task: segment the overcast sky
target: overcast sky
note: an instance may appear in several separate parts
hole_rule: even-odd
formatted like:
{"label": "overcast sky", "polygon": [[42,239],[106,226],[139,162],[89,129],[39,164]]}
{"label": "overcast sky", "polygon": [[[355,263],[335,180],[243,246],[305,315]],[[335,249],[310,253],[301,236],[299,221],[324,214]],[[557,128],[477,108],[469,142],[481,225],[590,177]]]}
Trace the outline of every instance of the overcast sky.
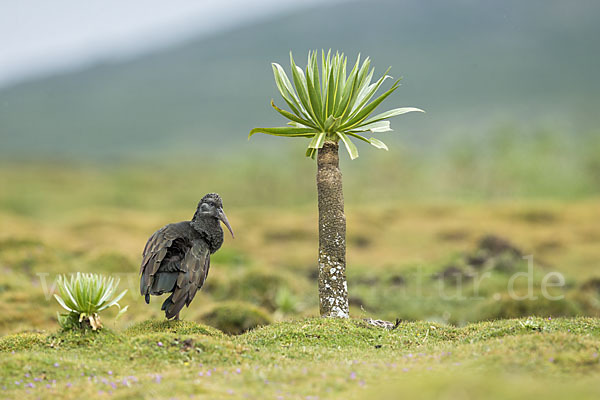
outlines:
{"label": "overcast sky", "polygon": [[120,0],[0,0],[0,86],[5,86],[17,81],[56,70],[81,66],[99,59],[114,57],[129,57],[152,48],[168,45],[194,35],[213,32],[293,10],[300,7],[310,7],[316,4],[339,2],[343,0]]}

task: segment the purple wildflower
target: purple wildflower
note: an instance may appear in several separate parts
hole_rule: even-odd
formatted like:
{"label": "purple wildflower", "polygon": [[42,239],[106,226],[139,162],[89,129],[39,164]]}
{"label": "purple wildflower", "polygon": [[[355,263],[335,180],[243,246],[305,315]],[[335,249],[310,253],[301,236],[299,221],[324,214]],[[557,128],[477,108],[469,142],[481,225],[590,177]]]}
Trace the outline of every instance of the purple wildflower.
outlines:
{"label": "purple wildflower", "polygon": [[351,378],[352,380],[356,379],[356,374],[355,372],[351,372],[350,376],[350,380]]}
{"label": "purple wildflower", "polygon": [[30,381],[26,386],[26,387],[33,388],[36,386],[32,383]]}
{"label": "purple wildflower", "polygon": [[46,384],[46,388],[49,389],[51,388],[51,385],[50,384]]}
{"label": "purple wildflower", "polygon": [[159,341],[158,343],[157,341],[157,346],[159,347],[163,347],[163,343]]}
{"label": "purple wildflower", "polygon": [[239,368],[237,368],[236,371],[237,374],[240,374],[241,373],[241,369]]}
{"label": "purple wildflower", "polygon": [[52,365],[55,367],[59,367],[60,364],[57,362],[56,362]]}
{"label": "purple wildflower", "polygon": [[110,370],[106,373],[108,373],[108,375],[112,375],[114,373]]}
{"label": "purple wildflower", "polygon": [[72,387],[72,383],[70,382],[69,381],[66,385],[67,389],[68,388]]}

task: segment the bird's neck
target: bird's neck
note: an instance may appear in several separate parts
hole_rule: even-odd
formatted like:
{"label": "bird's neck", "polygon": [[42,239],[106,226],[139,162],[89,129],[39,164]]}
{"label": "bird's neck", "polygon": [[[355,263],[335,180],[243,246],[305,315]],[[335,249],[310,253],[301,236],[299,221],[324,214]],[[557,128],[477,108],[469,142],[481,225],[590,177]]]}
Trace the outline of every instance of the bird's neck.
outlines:
{"label": "bird's neck", "polygon": [[206,217],[195,215],[190,223],[193,229],[200,234],[201,237],[206,241],[209,246],[211,254],[212,253],[216,252],[222,245],[224,238],[224,234],[219,221],[213,217]]}

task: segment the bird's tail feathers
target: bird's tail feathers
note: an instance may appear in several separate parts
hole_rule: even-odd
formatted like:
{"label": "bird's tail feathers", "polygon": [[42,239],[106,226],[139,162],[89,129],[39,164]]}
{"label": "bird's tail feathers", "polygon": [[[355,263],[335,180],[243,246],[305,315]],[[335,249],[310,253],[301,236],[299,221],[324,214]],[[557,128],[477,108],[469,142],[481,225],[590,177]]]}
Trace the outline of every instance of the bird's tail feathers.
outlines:
{"label": "bird's tail feathers", "polygon": [[185,302],[180,299],[176,302],[172,301],[173,294],[171,294],[165,301],[162,306],[161,309],[165,311],[166,318],[171,319],[177,316],[185,304]]}
{"label": "bird's tail feathers", "polygon": [[161,307],[161,310],[166,312],[166,311],[168,308],[172,303],[173,292],[172,294],[168,296],[163,303]]}

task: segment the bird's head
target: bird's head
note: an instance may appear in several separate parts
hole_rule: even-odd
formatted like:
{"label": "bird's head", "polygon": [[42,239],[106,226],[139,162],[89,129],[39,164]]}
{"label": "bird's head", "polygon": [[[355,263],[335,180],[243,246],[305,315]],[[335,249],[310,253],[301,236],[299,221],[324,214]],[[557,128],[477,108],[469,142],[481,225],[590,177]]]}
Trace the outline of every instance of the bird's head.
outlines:
{"label": "bird's head", "polygon": [[200,201],[197,208],[194,218],[201,217],[210,217],[215,218],[223,222],[230,232],[233,238],[235,236],[225,213],[223,210],[223,206],[221,197],[215,193],[209,193],[204,196]]}

